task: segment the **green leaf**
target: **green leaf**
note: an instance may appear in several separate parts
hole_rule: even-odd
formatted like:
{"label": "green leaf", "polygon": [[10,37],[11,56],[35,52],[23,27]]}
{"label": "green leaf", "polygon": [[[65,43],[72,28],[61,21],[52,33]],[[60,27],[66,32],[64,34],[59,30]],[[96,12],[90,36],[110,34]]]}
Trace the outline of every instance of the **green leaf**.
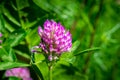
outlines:
{"label": "green leaf", "polygon": [[35,54],[31,54],[31,65],[34,70],[37,74],[38,78],[40,78],[40,80],[44,80],[43,77],[42,73],[41,72],[35,63]]}
{"label": "green leaf", "polygon": [[73,55],[76,56],[86,53],[87,53],[91,51],[101,50],[100,49],[99,47],[95,47],[97,48],[92,48],[81,51],[76,54]]}
{"label": "green leaf", "polygon": [[17,67],[24,67],[29,66],[29,64],[17,62],[0,62],[0,70],[4,70]]}
{"label": "green leaf", "polygon": [[10,14],[10,10],[9,12],[5,7],[1,7],[3,8],[2,11],[3,9],[3,14],[12,22],[18,26],[21,26],[19,22]]}
{"label": "green leaf", "polygon": [[40,80],[44,80],[43,76],[39,69],[36,65],[32,63],[31,65],[34,70],[37,74],[38,78],[40,78]]}
{"label": "green leaf", "polygon": [[74,57],[73,54],[77,49],[80,44],[80,41],[78,40],[74,42],[72,46],[71,52],[67,52],[62,54],[60,58],[60,62],[62,63],[66,63],[66,62],[70,63],[74,63],[74,62],[76,59],[75,55]]}
{"label": "green leaf", "polygon": [[6,46],[2,46],[2,48],[0,50],[0,59],[2,59],[4,61],[16,61],[17,59],[15,54],[12,48]]}
{"label": "green leaf", "polygon": [[13,9],[17,11],[17,8],[12,1],[10,3],[13,8]]}
{"label": "green leaf", "polygon": [[41,61],[41,62],[45,60],[45,58],[43,54],[41,53],[36,54],[38,53],[34,54],[35,58],[35,62],[37,63]]}
{"label": "green leaf", "polygon": [[66,62],[71,63],[73,63],[75,61],[76,57],[72,55],[74,53],[63,53],[60,58],[60,62],[63,63],[65,62],[66,64]]}
{"label": "green leaf", "polygon": [[5,28],[11,32],[12,32],[16,29],[14,27],[5,20]]}
{"label": "green leaf", "polygon": [[47,0],[33,0],[34,3],[41,8],[47,11],[50,11],[51,7],[51,6],[48,2]]}
{"label": "green leaf", "polygon": [[30,59],[30,56],[26,53],[24,53],[18,50],[14,50],[15,52],[15,53],[28,59]]}
{"label": "green leaf", "polygon": [[3,48],[1,48],[0,51],[0,60],[7,61],[12,61],[10,57],[9,56],[8,52]]}
{"label": "green leaf", "polygon": [[2,31],[4,27],[4,20],[2,14],[0,12],[0,31]]}
{"label": "green leaf", "polygon": [[74,42],[72,46],[71,52],[73,52],[77,49],[80,44],[80,41],[78,40]]}
{"label": "green leaf", "polygon": [[17,61],[17,59],[13,49],[11,48],[10,47],[9,54],[9,55],[12,61]]}
{"label": "green leaf", "polygon": [[9,76],[9,80],[22,80],[20,78],[16,77],[12,77],[14,76],[10,77]]}
{"label": "green leaf", "polygon": [[62,54],[60,58],[60,62],[63,63],[65,62],[66,64],[66,62],[71,63],[73,63],[76,59],[76,58],[73,53],[75,52],[80,44],[80,41],[78,40],[74,42],[72,46],[71,52],[67,52]]}
{"label": "green leaf", "polygon": [[42,75],[44,79],[42,80],[48,80],[49,78],[48,79],[49,74],[48,65],[47,66],[46,62],[41,62],[43,63],[38,63],[36,64],[38,68],[42,74]]}
{"label": "green leaf", "polygon": [[36,24],[41,20],[39,17],[38,19],[32,22],[28,22],[26,25],[26,29],[27,29],[34,26]]}
{"label": "green leaf", "polygon": [[48,66],[46,62],[45,63],[45,58],[43,54],[42,53],[40,54],[35,54],[35,63],[38,68],[42,74],[42,75],[44,79],[42,80],[48,80]]}
{"label": "green leaf", "polygon": [[32,47],[39,43],[40,41],[39,35],[37,33],[38,27],[34,28],[33,30],[29,30],[31,31],[27,34],[30,34],[26,36],[26,39],[28,43],[29,45],[30,43],[29,47]]}
{"label": "green leaf", "polygon": [[19,44],[20,42],[21,41],[25,38],[26,34],[26,32],[24,30],[20,29],[18,30],[17,30],[12,33],[11,34],[7,39],[5,43],[6,45],[10,45],[10,47],[13,47]]}
{"label": "green leaf", "polygon": [[48,76],[48,66],[46,62],[45,61],[45,56],[44,58],[43,54],[36,54],[38,53],[32,55],[32,60],[31,58],[32,62],[32,64],[31,62],[33,69],[34,67],[34,70],[38,73],[39,77],[43,80],[48,80],[49,79]]}
{"label": "green leaf", "polygon": [[29,5],[28,0],[16,0],[16,2],[18,10],[25,9],[23,8],[29,7]]}

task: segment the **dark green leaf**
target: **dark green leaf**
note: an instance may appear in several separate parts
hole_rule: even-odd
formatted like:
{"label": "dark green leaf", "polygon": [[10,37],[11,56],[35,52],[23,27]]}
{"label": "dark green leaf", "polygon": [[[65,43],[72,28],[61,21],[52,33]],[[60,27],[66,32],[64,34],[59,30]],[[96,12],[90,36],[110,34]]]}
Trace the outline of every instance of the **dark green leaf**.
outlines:
{"label": "dark green leaf", "polygon": [[34,64],[31,64],[31,65],[37,74],[40,79],[40,80],[44,80],[43,76],[41,72],[38,67]]}
{"label": "dark green leaf", "polygon": [[28,0],[16,0],[16,2],[18,10],[25,9],[23,8],[29,7],[29,5]]}
{"label": "dark green leaf", "polygon": [[42,80],[48,80],[49,79],[49,75],[48,66],[46,63],[47,62],[41,62],[43,63],[38,63],[36,64],[38,68],[42,74],[42,75],[44,79]]}
{"label": "dark green leaf", "polygon": [[[33,67],[38,74],[42,80],[48,80],[49,79],[48,76],[48,66],[46,62],[45,61],[45,56],[44,58],[43,54],[33,54],[32,57],[34,59],[31,59],[35,61],[32,61],[32,65]],[[33,63],[34,62],[36,63]],[[37,70],[38,71],[36,71],[36,70]]]}
{"label": "dark green leaf", "polygon": [[0,33],[4,28],[5,26],[3,17],[1,13],[0,14]]}
{"label": "dark green leaf", "polygon": [[3,7],[2,11],[3,9],[3,14],[12,22],[18,26],[21,26],[19,22],[13,17],[15,16],[12,16],[8,10],[4,7]]}
{"label": "dark green leaf", "polygon": [[47,0],[33,0],[34,3],[41,8],[47,11],[50,11],[51,7],[51,6],[48,2]]}

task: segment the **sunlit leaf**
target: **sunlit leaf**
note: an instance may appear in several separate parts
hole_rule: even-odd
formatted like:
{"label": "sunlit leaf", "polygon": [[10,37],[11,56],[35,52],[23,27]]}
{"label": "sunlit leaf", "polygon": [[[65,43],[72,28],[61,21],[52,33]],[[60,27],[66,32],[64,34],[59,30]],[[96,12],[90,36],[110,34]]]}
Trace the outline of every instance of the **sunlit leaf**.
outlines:
{"label": "sunlit leaf", "polygon": [[30,30],[31,31],[27,34],[30,34],[26,36],[26,39],[29,44],[30,44],[29,47],[32,47],[38,45],[40,41],[40,38],[37,31],[38,29],[38,27],[34,28],[36,29]]}
{"label": "sunlit leaf", "polygon": [[5,28],[11,32],[12,32],[16,29],[11,25],[10,25],[5,19]]}
{"label": "sunlit leaf", "polygon": [[99,47],[95,47],[97,48],[92,48],[81,51],[76,54],[73,55],[76,56],[86,53],[87,53],[91,51],[101,50],[100,49]]}
{"label": "sunlit leaf", "polygon": [[13,49],[11,48],[10,47],[9,54],[9,55],[12,61],[17,61],[17,58]]}
{"label": "sunlit leaf", "polygon": [[2,48],[0,50],[0,59],[2,59],[4,61],[16,61],[17,59],[15,54],[12,48],[4,46],[2,46]]}
{"label": "sunlit leaf", "polygon": [[9,80],[22,80],[20,78],[16,77],[9,77]]}
{"label": "sunlit leaf", "polygon": [[74,57],[72,53],[63,53],[60,58],[60,61],[64,63],[64,62],[73,63],[76,59],[75,55]]}
{"label": "sunlit leaf", "polygon": [[17,54],[24,57],[28,59],[30,59],[30,56],[26,53],[24,53],[18,50],[14,50],[16,53]]}
{"label": "sunlit leaf", "polygon": [[37,24],[40,19],[36,20],[37,21],[27,23],[26,28],[28,28],[32,27],[36,24]]}
{"label": "sunlit leaf", "polygon": [[21,41],[25,38],[26,34],[26,32],[24,30],[20,29],[15,31],[11,34],[10,35],[7,39],[5,43],[6,44],[11,46],[12,47],[18,45],[20,42]]}
{"label": "sunlit leaf", "polygon": [[0,62],[0,70],[4,70],[17,67],[26,67],[30,65],[28,64],[18,62]]}
{"label": "sunlit leaf", "polygon": [[75,41],[72,45],[71,53],[72,52],[73,52],[77,49],[80,44],[80,41],[76,40],[78,41]]}

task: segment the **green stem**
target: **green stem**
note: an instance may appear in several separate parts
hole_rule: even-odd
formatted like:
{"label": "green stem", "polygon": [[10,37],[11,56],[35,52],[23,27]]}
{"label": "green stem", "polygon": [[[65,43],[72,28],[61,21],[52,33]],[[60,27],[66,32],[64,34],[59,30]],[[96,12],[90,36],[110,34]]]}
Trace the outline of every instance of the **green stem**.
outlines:
{"label": "green stem", "polygon": [[49,80],[52,80],[52,65],[50,65],[49,68]]}

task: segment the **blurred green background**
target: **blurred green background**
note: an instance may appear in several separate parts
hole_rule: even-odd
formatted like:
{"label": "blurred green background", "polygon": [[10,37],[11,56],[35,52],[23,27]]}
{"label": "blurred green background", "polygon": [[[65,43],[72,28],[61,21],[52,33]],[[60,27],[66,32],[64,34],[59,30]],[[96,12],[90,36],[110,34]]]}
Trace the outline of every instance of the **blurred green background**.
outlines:
{"label": "blurred green background", "polygon": [[[34,46],[39,44],[40,40],[37,31],[39,25],[43,26],[44,21],[47,19],[52,19],[58,22],[59,22],[70,31],[72,35],[73,43],[75,42],[75,46],[74,54],[79,53],[77,52],[96,47],[100,48],[100,50],[91,51],[86,53],[87,54],[83,54],[76,56],[76,59],[72,60],[70,63],[66,64],[66,63],[58,66],[54,69],[53,74],[53,80],[120,80],[120,26],[120,0],[0,0],[0,31],[3,35],[4,36],[0,39],[3,40],[2,45],[1,43],[2,48],[0,48],[0,71],[1,69],[0,73],[3,77],[4,75],[5,68],[6,69],[10,67],[4,67],[4,69],[2,68],[6,62],[8,62],[12,64],[13,62],[17,62],[30,63],[30,56],[31,54],[30,49]],[[31,73],[32,77],[37,77],[32,75]]]}

